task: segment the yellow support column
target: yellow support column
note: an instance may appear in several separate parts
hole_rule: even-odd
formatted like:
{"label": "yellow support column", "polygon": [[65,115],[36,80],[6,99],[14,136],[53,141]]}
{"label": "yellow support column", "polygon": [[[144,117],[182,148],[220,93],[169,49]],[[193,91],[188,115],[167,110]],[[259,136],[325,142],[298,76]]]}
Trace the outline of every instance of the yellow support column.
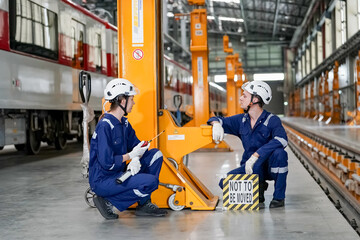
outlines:
{"label": "yellow support column", "polygon": [[319,79],[318,88],[318,117],[318,121],[322,121],[322,120],[324,116],[324,112],[323,99],[322,101],[323,95],[323,83],[324,77],[321,75]]}
{"label": "yellow support column", "polygon": [[226,69],[227,81],[226,85],[227,91],[227,116],[232,116],[236,114],[236,110],[235,91],[235,84],[234,80],[235,70],[235,56],[233,55],[228,55],[226,58]]}
{"label": "yellow support column", "polygon": [[[208,67],[208,58],[207,35],[207,16],[206,9],[195,9],[190,13],[191,19],[191,43],[190,50],[192,54],[192,64],[193,86],[193,95],[194,111],[193,126],[199,126],[205,123],[209,119],[210,113],[209,100]],[[188,123],[186,126],[190,126]]]}
{"label": "yellow support column", "polygon": [[[140,94],[135,97],[135,103],[132,112],[129,116],[129,120],[136,131],[138,138],[142,140],[148,140],[153,138],[158,132],[158,126],[157,113],[159,108],[158,95],[157,89],[160,85],[162,60],[162,54],[159,50],[159,45],[162,41],[161,24],[161,12],[158,10],[161,9],[161,1],[151,0],[144,1],[132,0],[117,0],[118,12],[118,17],[119,69],[119,76],[130,80],[134,85],[140,89]],[[157,141],[152,141],[151,148],[158,147]]]}
{"label": "yellow support column", "polygon": [[310,118],[315,118],[316,114],[315,104],[314,93],[315,80],[313,80],[310,85]]}
{"label": "yellow support column", "polygon": [[360,50],[358,53],[358,57],[356,61],[356,70],[357,76],[355,82],[356,80],[356,111],[355,120],[355,124],[358,125],[360,124]]}
{"label": "yellow support column", "polygon": [[226,68],[227,81],[226,85],[227,91],[227,116],[231,116],[236,114],[236,104],[235,95],[236,97],[235,88],[235,84],[234,80],[235,72],[235,61],[236,57],[233,53],[233,49],[229,47],[229,39],[227,35],[223,36],[223,42],[224,52],[228,53],[230,55],[226,56],[225,62]]}
{"label": "yellow support column", "polygon": [[188,128],[176,126],[169,112],[161,109],[160,94],[162,90],[161,86],[163,58],[162,48],[161,13],[162,1],[156,0],[139,1],[135,0],[117,0],[118,11],[119,65],[119,77],[127,78],[139,88],[141,92],[135,99],[135,104],[129,119],[135,130],[140,140],[150,140],[161,131],[166,130],[158,139],[152,142],[150,148],[158,147],[164,155],[164,160],[159,179],[160,183],[159,189],[152,193],[152,201],[160,207],[165,208],[169,207],[175,210],[180,210],[185,207],[197,210],[214,210],[218,201],[218,197],[213,195],[183,163],[182,157],[195,150],[212,142],[211,126],[206,126]]}
{"label": "yellow support column", "polygon": [[328,75],[328,71],[325,72],[324,81],[324,95],[323,99],[324,109],[324,119],[326,123],[329,123],[331,120],[331,110],[329,98],[329,90]]}
{"label": "yellow support column", "polygon": [[341,111],[340,99],[339,88],[339,82],[338,69],[339,65],[338,61],[335,61],[334,68],[333,91],[332,89],[333,95],[333,102],[332,119],[332,123],[339,124],[340,124],[341,119],[340,115]]}
{"label": "yellow support column", "polygon": [[237,78],[236,85],[236,114],[240,114],[245,112],[244,111],[241,107],[240,100],[240,98],[242,94],[243,76],[243,72],[242,63],[240,62],[236,62],[235,66]]}

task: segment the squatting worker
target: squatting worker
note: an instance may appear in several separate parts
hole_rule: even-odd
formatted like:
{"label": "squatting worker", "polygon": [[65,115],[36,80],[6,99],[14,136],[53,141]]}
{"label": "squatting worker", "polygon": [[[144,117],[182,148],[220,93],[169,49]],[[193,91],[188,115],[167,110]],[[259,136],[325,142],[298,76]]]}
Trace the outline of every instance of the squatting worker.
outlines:
{"label": "squatting worker", "polygon": [[[157,189],[159,184],[159,175],[163,160],[163,154],[157,149],[152,149],[148,151],[149,145],[143,146],[144,142],[138,139],[133,128],[125,116],[130,113],[134,104],[134,96],[139,92],[132,83],[125,79],[118,78],[113,80],[108,83],[104,91],[104,98],[111,103],[110,111],[103,116],[99,121],[91,140],[89,170],[89,181],[92,191],[95,192],[94,201],[95,205],[103,217],[107,219],[115,219],[119,216],[113,212],[113,205],[120,211],[123,211],[136,202],[140,205],[136,208],[135,214],[141,216],[164,216],[168,213],[154,204],[150,200],[151,193]],[[132,176],[119,185],[115,180],[119,177],[127,170],[131,171]],[[129,164],[125,165],[127,160],[131,160]]]}
{"label": "squatting worker", "polygon": [[[269,104],[272,97],[272,92],[270,87],[267,83],[260,81],[246,82],[242,87],[244,93],[240,98],[241,107],[246,113],[224,118],[220,117],[213,117],[208,120],[208,124],[213,125],[213,140],[217,143],[223,140],[224,132],[230,134],[237,136],[241,139],[243,145],[244,151],[240,167],[228,172],[228,174],[259,174],[259,196],[260,208],[264,208],[264,192],[267,188],[268,184],[265,180],[275,180],[275,189],[272,200],[269,207],[272,208],[283,207],[284,203],[286,186],[286,180],[288,172],[288,158],[287,153],[284,149],[287,145],[287,136],[279,118],[263,109],[264,104]],[[219,185],[223,189],[223,179],[221,179]]]}

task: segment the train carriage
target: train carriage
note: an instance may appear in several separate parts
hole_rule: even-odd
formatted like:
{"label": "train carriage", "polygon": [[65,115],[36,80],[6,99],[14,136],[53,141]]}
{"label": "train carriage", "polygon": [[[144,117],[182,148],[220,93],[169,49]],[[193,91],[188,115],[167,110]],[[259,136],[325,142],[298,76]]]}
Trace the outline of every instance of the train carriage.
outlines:
{"label": "train carriage", "polygon": [[[0,66],[1,75],[0,80],[0,150],[6,145],[14,144],[18,150],[25,150],[29,154],[36,154],[40,151],[41,141],[53,145],[58,149],[65,148],[67,140],[76,137],[82,139],[81,123],[82,119],[81,100],[79,85],[79,74],[83,69],[91,74],[91,96],[89,104],[94,110],[96,115],[100,114],[102,109],[101,100],[105,86],[110,79],[118,76],[118,49],[117,28],[69,0],[5,0],[0,2]],[[192,105],[192,81],[191,70],[164,55],[165,72],[164,85],[164,106],[174,113],[178,110],[174,103],[174,96],[181,96],[182,104],[179,109],[182,117],[181,122],[185,123],[192,117],[186,115],[187,107]],[[212,82],[210,89],[211,111],[220,114],[226,103],[226,93],[224,89]]]}
{"label": "train carriage", "polygon": [[24,149],[31,154],[39,153],[41,141],[53,144],[59,149],[66,147],[66,140],[81,135],[80,125],[82,116],[78,77],[80,71],[85,70],[91,73],[91,93],[90,104],[97,113],[101,111],[102,90],[110,78],[117,76],[117,29],[86,10],[67,0],[58,1],[46,0],[12,0],[8,1],[0,1],[0,16],[3,21],[0,27],[0,57],[1,61],[0,70],[3,74],[0,78],[0,147],[13,143],[17,149]]}

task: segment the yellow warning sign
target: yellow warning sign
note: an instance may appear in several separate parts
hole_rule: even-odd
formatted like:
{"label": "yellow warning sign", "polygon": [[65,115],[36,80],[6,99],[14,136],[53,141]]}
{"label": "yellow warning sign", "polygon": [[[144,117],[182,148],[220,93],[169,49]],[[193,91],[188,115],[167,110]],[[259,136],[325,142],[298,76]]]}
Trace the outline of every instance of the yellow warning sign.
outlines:
{"label": "yellow warning sign", "polygon": [[257,174],[230,174],[223,180],[223,207],[229,210],[259,210],[259,182]]}

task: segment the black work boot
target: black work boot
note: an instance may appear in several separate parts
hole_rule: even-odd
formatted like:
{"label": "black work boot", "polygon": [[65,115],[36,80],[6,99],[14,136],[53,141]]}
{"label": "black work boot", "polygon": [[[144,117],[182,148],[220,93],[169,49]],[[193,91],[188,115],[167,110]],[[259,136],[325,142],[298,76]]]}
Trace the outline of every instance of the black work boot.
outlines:
{"label": "black work boot", "polygon": [[118,215],[113,212],[113,207],[111,203],[105,199],[99,196],[95,195],[94,196],[93,200],[96,207],[99,211],[102,216],[107,220],[116,219],[118,218]]}
{"label": "black work boot", "polygon": [[264,193],[267,189],[268,187],[268,183],[265,181],[259,183],[259,208],[261,209],[265,208],[265,203],[264,205],[265,200]]}
{"label": "black work boot", "polygon": [[150,199],[149,200],[145,202],[145,204],[137,206],[135,213],[135,215],[140,216],[149,216],[162,217],[166,215],[167,213],[167,211],[159,208],[159,207],[152,203]]}
{"label": "black work boot", "polygon": [[269,208],[275,208],[284,207],[285,203],[284,199],[279,200],[275,199],[273,199],[270,203]]}

